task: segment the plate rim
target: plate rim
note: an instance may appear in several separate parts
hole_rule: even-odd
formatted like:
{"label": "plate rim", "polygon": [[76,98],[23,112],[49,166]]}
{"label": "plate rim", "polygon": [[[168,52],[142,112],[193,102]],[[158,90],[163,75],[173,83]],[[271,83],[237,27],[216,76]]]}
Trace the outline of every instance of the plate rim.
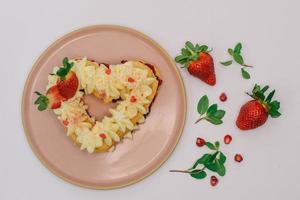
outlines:
{"label": "plate rim", "polygon": [[[174,151],[182,135],[186,120],[187,106],[186,96],[186,92],[183,80],[181,75],[173,59],[166,50],[150,37],[147,35],[135,29],[124,26],[111,24],[102,24],[100,25],[92,25],[83,27],[72,31],[65,34],[57,39],[53,42],[41,53],[32,66],[29,72],[27,75],[25,83],[22,94],[21,108],[21,112],[22,124],[27,141],[31,149],[34,154],[42,164],[44,166],[54,175],[67,182],[73,185],[78,186],[85,188],[99,190],[108,190],[122,188],[139,182],[151,175],[156,171],[169,159],[171,155]],[[171,149],[166,155],[164,159],[159,162],[152,170],[137,178],[127,183],[122,184],[114,186],[94,186],[87,184],[83,184],[72,180],[62,175],[50,166],[50,165],[40,154],[35,146],[33,145],[31,137],[25,123],[25,98],[27,89],[29,85],[30,80],[29,79],[34,71],[38,67],[38,63],[44,58],[44,56],[58,44],[65,39],[75,34],[83,31],[87,31],[91,29],[99,29],[104,28],[118,29],[118,30],[130,32],[144,39],[157,48],[161,51],[165,57],[171,64],[175,71],[178,78],[180,82],[180,89],[183,94],[183,118],[182,122],[180,126],[178,137],[176,139],[175,144]]]}

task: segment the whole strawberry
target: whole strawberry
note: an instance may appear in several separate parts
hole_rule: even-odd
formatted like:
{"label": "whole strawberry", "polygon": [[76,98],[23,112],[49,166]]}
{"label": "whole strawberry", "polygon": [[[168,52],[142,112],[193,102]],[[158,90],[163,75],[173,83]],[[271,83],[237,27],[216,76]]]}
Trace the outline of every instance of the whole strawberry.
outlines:
{"label": "whole strawberry", "polygon": [[247,130],[254,129],[264,124],[267,120],[269,115],[273,118],[277,118],[282,114],[278,111],[280,107],[280,102],[276,101],[272,101],[273,95],[274,97],[275,90],[269,93],[269,94],[265,99],[265,97],[264,93],[269,89],[269,85],[262,88],[258,85],[256,84],[253,89],[251,94],[246,93],[254,99],[249,101],[241,107],[236,123],[237,127],[242,130]]}
{"label": "whole strawberry", "polygon": [[177,56],[175,59],[176,62],[181,64],[185,66],[184,67],[188,69],[189,73],[194,76],[197,77],[206,83],[212,86],[216,84],[216,78],[213,59],[209,53],[211,51],[208,51],[208,46],[204,45],[199,46],[201,45],[198,44],[194,45],[190,42],[188,40],[185,44],[185,48],[181,48],[181,55]]}
{"label": "whole strawberry", "polygon": [[63,63],[63,67],[60,68],[56,73],[57,76],[59,76],[59,78],[57,82],[57,86],[60,93],[64,98],[69,99],[73,97],[76,93],[78,86],[78,79],[76,75],[73,71],[70,71],[73,65],[73,63],[70,63],[68,59],[69,58],[64,58]]}

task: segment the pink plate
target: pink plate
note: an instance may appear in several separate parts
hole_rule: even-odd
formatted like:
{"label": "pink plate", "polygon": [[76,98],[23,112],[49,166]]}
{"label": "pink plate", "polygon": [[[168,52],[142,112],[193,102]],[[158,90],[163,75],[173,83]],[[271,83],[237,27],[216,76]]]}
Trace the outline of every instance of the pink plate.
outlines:
{"label": "pink plate", "polygon": [[[70,33],[60,39],[50,46],[39,58],[34,65],[28,77],[24,90],[22,102],[22,116],[23,124],[27,138],[35,154],[49,170],[59,177],[71,183],[85,187],[97,189],[109,189],[121,187],[134,183],[146,177],[160,167],[162,163],[166,160],[174,149],[180,137],[185,120],[186,110],[186,101],[183,83],[172,58],[155,42],[140,32],[125,27],[110,25],[100,25],[83,28]],[[47,76],[52,70],[53,66],[60,65],[64,57],[75,58],[84,56],[97,61],[112,64],[119,63],[123,60],[140,60],[155,65],[160,69],[163,82],[158,92],[157,97],[146,120],[134,134],[132,140],[125,139],[122,143],[118,144],[115,151],[110,153],[99,153],[89,154],[85,151],[80,151],[79,147],[73,144],[71,140],[66,136],[66,132],[51,110],[39,112],[34,104],[36,97],[33,91],[45,91]],[[99,118],[107,112],[107,107],[101,102],[87,96],[86,101],[95,115]]]}

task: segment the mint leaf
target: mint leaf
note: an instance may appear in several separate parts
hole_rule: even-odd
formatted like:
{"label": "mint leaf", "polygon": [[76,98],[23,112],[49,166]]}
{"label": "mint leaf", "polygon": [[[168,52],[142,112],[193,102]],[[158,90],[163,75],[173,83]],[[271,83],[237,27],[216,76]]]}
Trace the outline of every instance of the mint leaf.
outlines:
{"label": "mint leaf", "polygon": [[217,150],[217,149],[214,144],[213,144],[210,142],[206,142],[206,144],[205,144],[209,149],[213,150]]}
{"label": "mint leaf", "polygon": [[218,125],[223,123],[224,122],[220,119],[213,116],[206,116],[205,119],[209,122],[215,125]]}
{"label": "mint leaf", "polygon": [[189,174],[194,178],[199,179],[203,179],[207,176],[206,172],[202,170],[203,171],[198,170],[194,170]]}
{"label": "mint leaf", "polygon": [[202,96],[198,103],[197,108],[198,113],[201,115],[205,114],[207,110],[209,105],[209,101],[207,95],[203,95],[205,96]]}
{"label": "mint leaf", "polygon": [[216,162],[209,162],[211,163],[206,163],[205,166],[206,168],[214,172],[217,172],[219,169],[218,164],[217,166]]}
{"label": "mint leaf", "polygon": [[224,117],[225,113],[225,111],[223,110],[218,110],[212,115],[215,117],[221,119]]}
{"label": "mint leaf", "polygon": [[226,157],[221,151],[220,153],[219,162],[223,164],[226,162]]}
{"label": "mint leaf", "polygon": [[233,55],[234,60],[238,63],[238,64],[243,65],[244,63],[243,57],[239,54],[235,53]]}
{"label": "mint leaf", "polygon": [[208,108],[207,112],[207,116],[210,116],[217,112],[217,108],[218,108],[217,104],[213,104]]}
{"label": "mint leaf", "polygon": [[243,68],[241,68],[242,77],[245,79],[250,79],[250,74]]}
{"label": "mint leaf", "polygon": [[233,61],[231,60],[223,62],[221,62],[219,63],[225,66],[227,66],[231,65]]}
{"label": "mint leaf", "polygon": [[218,141],[215,142],[215,146],[218,150],[220,146],[220,142]]}
{"label": "mint leaf", "polygon": [[212,155],[210,154],[204,154],[203,156],[196,161],[192,167],[192,169],[195,169],[199,164],[203,164],[207,162],[211,159]]}
{"label": "mint leaf", "polygon": [[225,167],[221,162],[220,164],[220,162],[217,158],[216,160],[217,172],[220,176],[224,176],[226,172]]}
{"label": "mint leaf", "polygon": [[230,47],[228,50],[228,52],[232,57],[234,53],[234,52]]}
{"label": "mint leaf", "polygon": [[234,53],[240,54],[242,48],[242,44],[241,43],[237,43],[234,49]]}

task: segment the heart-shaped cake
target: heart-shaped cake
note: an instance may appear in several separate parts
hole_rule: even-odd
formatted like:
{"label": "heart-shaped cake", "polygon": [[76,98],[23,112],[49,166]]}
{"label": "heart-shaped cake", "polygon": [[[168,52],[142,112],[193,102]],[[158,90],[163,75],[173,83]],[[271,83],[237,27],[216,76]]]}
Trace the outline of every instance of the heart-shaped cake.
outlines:
{"label": "heart-shaped cake", "polygon": [[[61,67],[54,67],[53,71],[48,77],[48,82],[45,95],[37,92],[38,97],[35,103],[40,111],[51,108],[61,122],[66,128],[67,135],[82,149],[86,149],[89,153],[98,152],[104,152],[114,150],[116,144],[120,142],[123,138],[132,138],[132,132],[137,129],[137,124],[145,122],[145,117],[149,112],[156,95],[161,82],[160,75],[158,69],[152,65],[138,61],[122,61],[121,64],[110,65],[93,61],[86,58],[69,60],[65,58]],[[83,96],[91,94],[104,101],[104,103],[117,102],[117,106],[113,109],[109,110],[111,116],[105,116],[100,122],[88,113],[87,106],[83,100]]]}

